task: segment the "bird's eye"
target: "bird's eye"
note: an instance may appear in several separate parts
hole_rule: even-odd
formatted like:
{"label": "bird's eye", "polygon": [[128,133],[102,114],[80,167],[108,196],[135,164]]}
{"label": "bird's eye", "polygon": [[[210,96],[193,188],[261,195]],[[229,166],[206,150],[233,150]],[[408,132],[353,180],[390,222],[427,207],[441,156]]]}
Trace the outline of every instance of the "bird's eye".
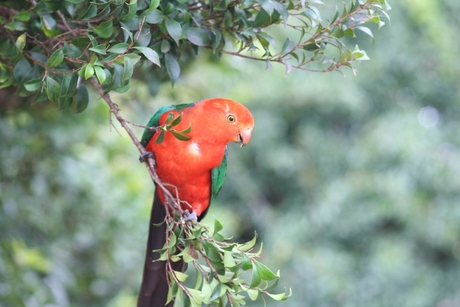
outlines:
{"label": "bird's eye", "polygon": [[235,122],[236,120],[235,116],[233,115],[228,115],[227,118],[227,120],[231,123]]}

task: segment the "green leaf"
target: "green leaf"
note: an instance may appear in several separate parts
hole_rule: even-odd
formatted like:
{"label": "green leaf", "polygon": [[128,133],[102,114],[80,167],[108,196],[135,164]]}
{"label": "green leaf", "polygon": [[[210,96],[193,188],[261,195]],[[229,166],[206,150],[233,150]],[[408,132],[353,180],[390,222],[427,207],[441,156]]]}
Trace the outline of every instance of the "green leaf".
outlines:
{"label": "green leaf", "polygon": [[42,88],[42,79],[36,78],[38,79],[33,79],[26,82],[24,84],[25,89],[30,92],[35,92]]}
{"label": "green leaf", "polygon": [[23,11],[18,13],[13,17],[15,21],[16,20],[25,22],[29,21],[29,20],[31,16],[31,12],[29,11]]}
{"label": "green leaf", "polygon": [[256,233],[252,240],[244,244],[240,245],[239,249],[243,251],[247,251],[253,248],[256,242],[257,238],[257,234]]}
{"label": "green leaf", "polygon": [[295,46],[295,45],[294,41],[291,38],[287,37],[283,45],[281,53],[282,55],[283,56],[289,53],[294,50]]}
{"label": "green leaf", "polygon": [[256,0],[256,2],[260,4],[264,11],[268,13],[270,16],[273,12],[273,1],[267,0]]}
{"label": "green leaf", "polygon": [[113,46],[108,49],[109,52],[117,54],[121,54],[125,52],[127,52],[126,51],[130,45],[126,43],[119,43]]}
{"label": "green leaf", "polygon": [[250,259],[247,255],[243,253],[242,255],[241,268],[242,270],[246,271],[250,269],[252,269],[253,265]]}
{"label": "green leaf", "polygon": [[[182,120],[182,113],[180,113],[178,117],[173,120],[170,125],[172,127],[177,126]],[[171,112],[170,114],[172,114]]]}
{"label": "green leaf", "polygon": [[212,244],[208,242],[204,241],[203,244],[204,249],[206,254],[209,259],[210,260],[216,262],[220,262],[222,261],[222,257],[216,247]]}
{"label": "green leaf", "polygon": [[287,22],[289,15],[289,14],[285,6],[280,3],[276,1],[271,1],[271,3],[276,11],[282,16],[284,26],[288,25],[287,24]]}
{"label": "green leaf", "polygon": [[182,29],[180,23],[176,21],[173,19],[168,18],[165,22],[165,25],[168,32],[171,37],[172,38],[173,38],[177,45],[179,45],[179,41],[181,37],[182,33]]}
{"label": "green leaf", "polygon": [[134,17],[136,13],[138,7],[137,0],[131,0],[129,3],[129,5],[126,1],[125,3],[128,7],[128,11],[127,14],[121,17],[121,20],[128,20]]}
{"label": "green leaf", "polygon": [[223,227],[220,221],[215,218],[214,221],[214,225],[213,236],[219,232],[223,229]]}
{"label": "green leaf", "polygon": [[160,49],[162,53],[166,53],[169,52],[170,48],[170,44],[168,40],[167,39],[163,39],[161,43],[161,45]]}
{"label": "green leaf", "polygon": [[62,6],[64,2],[65,1],[59,0],[43,0],[42,3],[44,3],[47,9],[52,11],[53,12],[59,10]]}
{"label": "green leaf", "polygon": [[271,294],[267,292],[266,294],[273,299],[277,301],[283,301],[290,297],[292,294],[292,290],[290,287],[289,292],[290,293],[273,294]]}
{"label": "green leaf", "polygon": [[94,67],[93,65],[88,63],[88,64],[85,65],[84,77],[85,79],[86,80],[93,76],[95,71],[94,72]]}
{"label": "green leaf", "polygon": [[165,19],[165,15],[161,11],[157,10],[152,10],[154,11],[151,11],[146,14],[145,15],[145,21],[149,24],[160,24]]}
{"label": "green leaf", "polygon": [[106,55],[107,54],[106,51],[106,45],[104,44],[100,44],[94,47],[90,47],[89,50],[102,55]]}
{"label": "green leaf", "polygon": [[28,75],[32,68],[28,61],[23,57],[17,62],[14,68],[13,74],[16,81],[17,82],[19,82]]}
{"label": "green leaf", "polygon": [[256,36],[264,48],[268,48],[270,44],[274,47],[276,47],[276,43],[275,39],[271,36],[265,33],[260,32],[262,33],[257,33]]}
{"label": "green leaf", "polygon": [[[109,4],[104,4],[98,3],[99,5],[98,13],[97,14],[93,19],[101,19],[107,16],[111,13],[111,8]],[[102,10],[101,8],[102,6]]]}
{"label": "green leaf", "polygon": [[150,0],[150,7],[149,5],[148,11],[150,11],[154,10],[159,6],[160,0]]}
{"label": "green leaf", "polygon": [[61,88],[60,96],[72,97],[77,94],[76,93],[76,88],[78,80],[78,74],[74,72],[73,73],[64,75],[62,83]]}
{"label": "green leaf", "polygon": [[85,85],[83,84],[81,84],[79,88],[77,90],[77,94],[75,95],[74,99],[76,102],[76,113],[80,113],[84,111],[87,107],[89,103],[89,97],[87,89]]}
{"label": "green leaf", "polygon": [[170,1],[165,1],[165,5],[166,4],[163,8],[163,12],[167,15],[169,15],[173,13],[176,9],[176,8],[172,2]]}
{"label": "green leaf", "polygon": [[135,63],[134,62],[131,58],[126,55],[122,58],[124,58],[124,70],[122,78],[122,81],[125,81],[131,78],[133,74],[134,66]]}
{"label": "green leaf", "polygon": [[344,34],[347,36],[354,38],[356,37],[353,29],[347,28],[349,29],[344,30]]}
{"label": "green leaf", "polygon": [[258,298],[259,292],[258,290],[250,289],[247,290],[248,295],[252,301],[254,301]]}
{"label": "green leaf", "polygon": [[169,257],[172,262],[177,262],[182,259],[180,258],[182,257],[180,257],[176,255],[172,255]]}
{"label": "green leaf", "polygon": [[99,36],[103,38],[109,38],[113,33],[114,28],[113,27],[113,22],[112,20],[109,20],[102,22],[99,26],[95,27],[90,26],[91,29]]}
{"label": "green leaf", "polygon": [[27,29],[26,25],[22,22],[18,21],[13,21],[9,23],[10,24],[3,26],[7,29],[11,31],[26,31]]}
{"label": "green leaf", "polygon": [[52,78],[48,75],[45,80],[46,88],[46,93],[49,100],[53,102],[58,102],[60,94],[60,87],[57,81]]}
{"label": "green leaf", "polygon": [[319,49],[320,48],[316,43],[314,39],[311,39],[307,41],[307,45],[306,43],[302,48],[307,51],[314,51]]}
{"label": "green leaf", "polygon": [[166,69],[173,85],[174,85],[175,81],[179,78],[180,74],[180,67],[177,61],[173,56],[168,53],[166,53],[165,56],[165,63]]}
{"label": "green leaf", "polygon": [[226,283],[230,282],[233,278],[233,274],[227,274],[225,275],[218,275],[217,277],[220,282],[225,284]]}
{"label": "green leaf", "polygon": [[[207,279],[202,279],[202,284],[201,291],[204,297],[203,298],[204,303],[209,303],[210,301],[211,296],[215,287],[215,282],[217,282],[217,280],[213,278],[214,286],[212,282],[210,284]],[[202,275],[198,270],[197,272],[197,276],[201,276]]]}
{"label": "green leaf", "polygon": [[97,12],[97,6],[93,3],[91,3],[85,13],[84,13],[79,17],[76,19],[83,20],[87,20],[92,18],[96,16]]}
{"label": "green leaf", "polygon": [[[60,97],[59,102],[60,106],[64,99],[65,98],[73,98],[74,97],[67,97],[66,94],[69,90],[70,84],[72,80],[72,75],[74,74],[66,74],[62,76],[62,78],[60,86]],[[72,100],[72,99],[70,101],[71,104]]]}
{"label": "green leaf", "polygon": [[172,301],[173,297],[173,287],[171,286],[168,287],[168,292],[166,300],[165,305]]}
{"label": "green leaf", "polygon": [[129,58],[133,63],[133,65],[137,64],[141,58],[141,56],[135,53],[129,53],[124,55],[124,58]]}
{"label": "green leaf", "polygon": [[223,44],[223,39],[222,32],[219,28],[214,25],[213,24],[212,32],[213,36],[212,43],[213,51],[216,53],[220,45]]}
{"label": "green leaf", "polygon": [[73,101],[73,98],[71,97],[59,97],[58,103],[59,105],[59,110],[62,110],[67,108],[70,107]]}
{"label": "green leaf", "polygon": [[64,59],[64,54],[62,49],[58,49],[50,56],[47,62],[47,67],[55,67],[62,63],[62,62]]}
{"label": "green leaf", "polygon": [[269,291],[276,288],[278,286],[280,279],[280,274],[279,270],[276,274],[277,278],[273,280],[269,283],[268,284],[268,280],[266,286],[264,288],[265,291]]}
{"label": "green leaf", "polygon": [[256,287],[261,283],[262,279],[260,275],[259,276],[258,267],[254,265],[253,265],[251,277],[251,281],[249,287],[252,288]]}
{"label": "green leaf", "polygon": [[210,41],[207,33],[204,29],[198,28],[189,28],[185,30],[185,34],[188,40],[193,44],[199,46],[208,46],[210,45]]}
{"label": "green leaf", "polygon": [[14,77],[10,74],[0,74],[0,89],[5,88],[6,88],[12,85],[14,81]]}
{"label": "green leaf", "polygon": [[163,142],[165,135],[165,131],[161,130],[159,135],[155,142],[157,144],[159,144]]}
{"label": "green leaf", "polygon": [[257,28],[260,27],[264,27],[270,24],[271,18],[270,20],[270,15],[264,10],[260,10],[257,14],[255,19],[254,22],[253,27]]}
{"label": "green leaf", "polygon": [[231,268],[235,266],[236,265],[235,260],[233,257],[233,253],[229,251],[224,251],[224,266],[227,268]]}
{"label": "green leaf", "polygon": [[125,37],[125,41],[127,41],[127,37],[129,37],[129,42],[133,43],[134,41],[133,37],[133,33],[128,29],[124,27],[121,27],[121,28],[124,32]]}
{"label": "green leaf", "polygon": [[15,45],[18,50],[22,53],[23,50],[26,44],[26,33],[22,33],[16,40]]}
{"label": "green leaf", "polygon": [[174,113],[170,112],[169,112],[166,119],[165,123],[168,124],[170,124],[174,119]]}
{"label": "green leaf", "polygon": [[373,42],[375,42],[375,40],[372,32],[369,28],[362,26],[357,26],[359,27],[354,28],[363,32],[369,36],[373,39]]}
{"label": "green leaf", "polygon": [[173,232],[171,232],[169,237],[169,241],[165,243],[166,248],[171,249],[171,248],[175,248],[175,247],[177,240],[177,235]]}
{"label": "green leaf", "polygon": [[122,84],[118,87],[114,89],[115,91],[119,93],[123,93],[127,92],[130,88],[130,80],[126,80],[128,81],[123,82],[123,84]]}
{"label": "green leaf", "polygon": [[74,4],[79,4],[85,1],[86,0],[64,0],[67,2]]}
{"label": "green leaf", "polygon": [[370,60],[370,58],[369,58],[364,50],[359,50],[356,46],[356,48],[352,53],[352,59],[354,60],[361,61]]}
{"label": "green leaf", "polygon": [[187,141],[191,139],[191,137],[186,135],[184,135],[173,130],[171,130],[171,132],[174,136],[176,138],[181,141]]}
{"label": "green leaf", "polygon": [[135,45],[139,47],[145,47],[149,46],[152,39],[152,35],[150,31],[147,27],[143,27],[141,30],[136,32],[135,35],[136,38]]}
{"label": "green leaf", "polygon": [[342,38],[345,34],[343,30],[339,28],[336,28],[330,35],[338,38]]}
{"label": "green leaf", "polygon": [[[177,255],[180,256],[183,260],[185,263],[189,263],[195,260],[195,259],[192,255],[194,251],[191,250],[190,245],[187,245],[182,252],[181,252]],[[199,275],[201,275],[200,273]]]}
{"label": "green leaf", "polygon": [[191,303],[191,307],[202,307],[203,300],[204,296],[202,292],[201,294],[201,291],[195,289],[189,288],[187,288],[187,290],[191,296],[190,299]]}
{"label": "green leaf", "polygon": [[94,70],[97,78],[100,84],[104,84],[104,83],[106,80],[106,74],[104,69],[99,66],[94,66]]}
{"label": "green leaf", "polygon": [[161,67],[159,56],[152,48],[146,47],[134,47],[134,49],[136,49],[140,51],[146,58],[154,64]]}
{"label": "green leaf", "polygon": [[188,276],[188,275],[182,272],[178,271],[174,271],[173,273],[177,279],[181,282],[185,282],[187,280]]}
{"label": "green leaf", "polygon": [[[261,263],[257,261],[254,261],[253,263],[257,268],[258,274],[262,280],[271,280],[279,277],[273,273],[268,267]],[[254,267],[253,268],[254,270]]]}
{"label": "green leaf", "polygon": [[185,135],[183,134],[187,134],[190,133],[192,128],[191,123],[190,123],[188,127],[185,129],[181,131],[176,131],[179,133]]}

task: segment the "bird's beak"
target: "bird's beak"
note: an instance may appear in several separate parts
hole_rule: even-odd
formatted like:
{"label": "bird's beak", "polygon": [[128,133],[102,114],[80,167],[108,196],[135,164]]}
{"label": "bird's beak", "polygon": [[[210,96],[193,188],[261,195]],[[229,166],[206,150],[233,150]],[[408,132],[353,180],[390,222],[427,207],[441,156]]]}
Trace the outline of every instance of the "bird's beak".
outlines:
{"label": "bird's beak", "polygon": [[239,147],[243,147],[247,144],[248,144],[251,138],[252,130],[252,128],[244,128],[238,133],[237,138],[235,141],[236,142],[241,146]]}

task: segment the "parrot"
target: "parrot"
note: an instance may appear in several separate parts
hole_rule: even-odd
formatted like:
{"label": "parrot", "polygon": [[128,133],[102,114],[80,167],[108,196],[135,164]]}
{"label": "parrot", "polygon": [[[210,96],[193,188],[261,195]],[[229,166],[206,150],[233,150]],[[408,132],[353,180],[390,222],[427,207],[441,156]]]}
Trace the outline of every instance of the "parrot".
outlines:
{"label": "parrot", "polygon": [[[222,98],[210,98],[195,103],[166,106],[159,109],[148,122],[147,127],[157,127],[156,129],[145,129],[140,142],[145,148],[147,154],[153,155],[155,162],[155,170],[165,188],[180,200],[181,209],[189,214],[189,218],[199,221],[205,216],[211,204],[215,199],[222,186],[226,174],[227,162],[228,144],[234,142],[243,147],[250,141],[254,124],[254,119],[248,108],[233,100]],[[166,236],[166,226],[164,222],[167,212],[171,208],[166,203],[166,198],[162,189],[156,184],[151,214],[142,282],[138,298],[138,307],[173,307],[174,301],[166,303],[169,286],[166,277],[166,266],[164,261],[156,261],[161,254],[152,251],[164,247]],[[185,265],[184,261],[172,262],[174,271],[185,271]],[[174,121],[174,127],[162,130],[158,127],[163,127]],[[180,123],[175,122],[180,116]]]}

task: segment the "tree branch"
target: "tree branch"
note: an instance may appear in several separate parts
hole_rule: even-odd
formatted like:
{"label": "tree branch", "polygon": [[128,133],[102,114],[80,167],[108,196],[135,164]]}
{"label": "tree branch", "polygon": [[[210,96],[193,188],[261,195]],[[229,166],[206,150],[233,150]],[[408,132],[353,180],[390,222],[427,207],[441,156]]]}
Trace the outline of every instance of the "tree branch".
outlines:
{"label": "tree branch", "polygon": [[[123,127],[139,151],[141,155],[145,154],[148,151],[144,148],[135,134],[129,126],[129,122],[124,119],[121,115],[118,107],[111,99],[110,94],[105,93],[98,81],[94,77],[90,79],[91,83],[98,92],[103,100],[108,104],[111,114],[113,114],[122,127]],[[145,165],[152,179],[157,186],[162,190],[166,200],[166,204],[165,205],[169,206],[172,210],[177,211],[182,213],[180,202],[176,194],[176,198],[172,194],[168,189],[166,189],[165,185],[161,180],[155,170],[155,161],[152,156],[148,156],[145,160]],[[166,210],[167,216],[171,218],[169,210]]]}

